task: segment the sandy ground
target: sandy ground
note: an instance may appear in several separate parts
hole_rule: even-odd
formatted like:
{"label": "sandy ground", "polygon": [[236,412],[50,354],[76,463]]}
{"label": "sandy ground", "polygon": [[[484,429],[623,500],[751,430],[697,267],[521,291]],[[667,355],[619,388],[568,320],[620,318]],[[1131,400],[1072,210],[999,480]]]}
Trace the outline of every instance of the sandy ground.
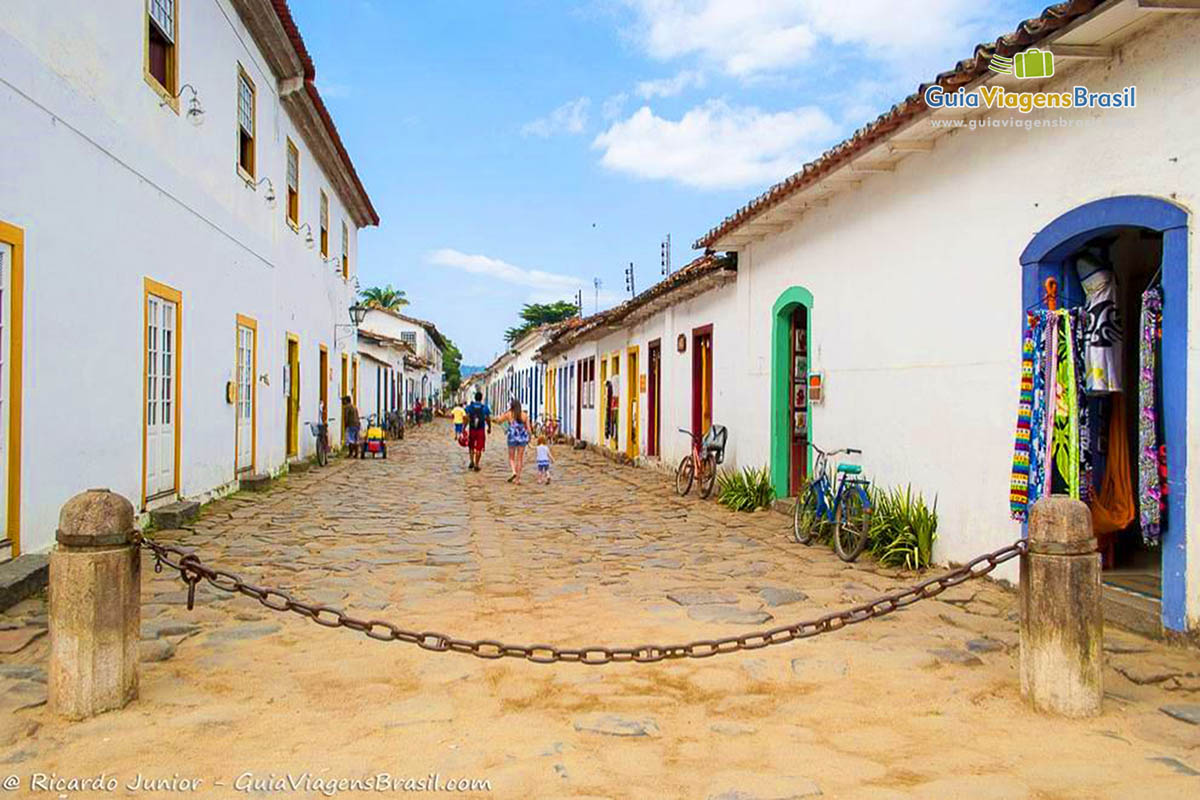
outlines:
{"label": "sandy ground", "polygon": [[[1107,632],[1106,711],[1097,720],[1067,721],[1040,716],[1023,706],[1018,691],[1015,595],[996,583],[976,581],[887,617],[805,641],[707,660],[595,667],[486,660],[375,641],[265,609],[249,599],[202,590],[196,611],[184,609],[182,583],[145,562],[141,698],[126,709],[73,725],[54,719],[44,704],[44,602],[29,600],[0,616],[0,671],[5,713],[0,720],[0,786],[10,774],[21,782],[12,796],[59,796],[29,789],[31,775],[54,773],[59,779],[112,776],[120,783],[114,792],[61,792],[66,796],[314,797],[324,781],[372,776],[487,780],[495,797],[726,798],[989,798],[1200,797],[1200,729],[1160,709],[1200,704],[1200,655],[1113,630]],[[497,438],[480,475],[465,470],[465,455],[439,422],[393,445],[388,461],[345,461],[285,479],[266,494],[235,496],[208,506],[193,530],[157,534],[196,548],[204,558],[303,597],[409,626],[471,638],[578,645],[668,642],[743,632],[814,616],[914,580],[867,562],[844,566],[824,547],[804,548],[787,540],[787,519],[774,513],[736,514],[695,497],[677,498],[664,476],[559,447],[553,484],[511,486]],[[200,781],[198,790],[149,792],[125,788],[135,777]],[[271,790],[260,783],[272,777],[300,788]],[[379,796],[347,789],[338,796]]]}

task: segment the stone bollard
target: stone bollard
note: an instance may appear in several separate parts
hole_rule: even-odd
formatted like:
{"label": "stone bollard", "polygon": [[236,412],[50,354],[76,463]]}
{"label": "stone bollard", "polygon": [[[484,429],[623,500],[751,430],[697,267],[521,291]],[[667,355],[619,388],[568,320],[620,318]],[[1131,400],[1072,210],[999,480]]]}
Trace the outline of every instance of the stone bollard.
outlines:
{"label": "stone bollard", "polygon": [[1028,552],[1020,560],[1020,670],[1022,695],[1039,711],[1070,717],[1087,717],[1101,714],[1103,653],[1103,619],[1101,601],[1100,562],[1088,507],[1083,502],[1063,496],[1048,496],[1037,501],[1032,508],[1028,528]]}
{"label": "stone bollard", "polygon": [[134,509],[126,498],[105,490],[90,490],[70,498],[60,511],[57,545],[50,559],[49,601],[50,666],[48,680],[48,701],[53,712],[76,721],[125,706],[138,695],[140,616],[140,552],[134,541]]}

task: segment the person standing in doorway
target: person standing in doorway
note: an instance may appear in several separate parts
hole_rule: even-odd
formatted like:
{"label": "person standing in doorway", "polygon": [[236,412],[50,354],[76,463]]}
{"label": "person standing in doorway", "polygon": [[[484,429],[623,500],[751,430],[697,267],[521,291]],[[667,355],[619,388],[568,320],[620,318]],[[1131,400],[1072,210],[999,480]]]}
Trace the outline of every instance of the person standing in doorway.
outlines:
{"label": "person standing in doorway", "polygon": [[468,431],[469,469],[480,472],[480,462],[485,446],[487,434],[491,432],[491,420],[489,407],[483,401],[482,392],[477,391],[474,396],[474,401],[464,409],[466,416]]}
{"label": "person standing in doorway", "polygon": [[519,485],[526,448],[530,440],[530,424],[527,416],[523,411],[519,400],[513,399],[509,411],[497,419],[497,423],[507,423],[507,441],[511,474],[508,481]]}
{"label": "person standing in doorway", "polygon": [[354,457],[358,452],[359,436],[361,425],[360,416],[349,394],[342,397],[342,414],[345,426],[347,451],[350,457]]}

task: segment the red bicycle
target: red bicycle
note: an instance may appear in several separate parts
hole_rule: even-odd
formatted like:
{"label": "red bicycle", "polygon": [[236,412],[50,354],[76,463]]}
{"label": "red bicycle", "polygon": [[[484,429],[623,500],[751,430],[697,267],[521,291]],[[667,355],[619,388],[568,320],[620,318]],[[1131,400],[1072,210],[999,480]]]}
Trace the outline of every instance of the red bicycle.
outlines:
{"label": "red bicycle", "polygon": [[682,459],[676,471],[676,491],[681,496],[687,495],[698,477],[699,483],[698,491],[702,498],[711,497],[715,484],[718,464],[722,463],[727,436],[725,426],[713,425],[703,437],[684,429],[677,429],[692,439],[692,453]]}

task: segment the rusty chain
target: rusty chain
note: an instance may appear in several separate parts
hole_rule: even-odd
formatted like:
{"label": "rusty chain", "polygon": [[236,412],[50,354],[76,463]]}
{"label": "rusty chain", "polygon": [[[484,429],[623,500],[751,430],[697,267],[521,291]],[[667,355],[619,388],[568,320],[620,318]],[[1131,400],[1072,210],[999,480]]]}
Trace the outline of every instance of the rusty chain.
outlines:
{"label": "rusty chain", "polygon": [[852,607],[809,620],[741,635],[672,645],[644,645],[614,648],[605,647],[563,648],[545,644],[512,645],[493,640],[462,640],[437,632],[407,630],[387,621],[358,619],[330,606],[305,603],[278,589],[260,587],[246,582],[235,573],[206,566],[194,552],[141,537],[139,542],[154,554],[156,573],[166,567],[178,571],[188,588],[187,607],[193,609],[196,586],[203,580],[219,591],[247,595],[273,611],[293,612],[327,628],[348,628],[380,641],[397,641],[416,645],[428,651],[466,653],[483,659],[518,658],[541,664],[562,662],[594,665],[629,662],[650,663],[671,659],[702,658],[776,645],[837,630],[896,611],[921,600],[933,597],[956,585],[987,575],[1000,564],[1026,552],[1025,540],[978,557],[949,572]]}

